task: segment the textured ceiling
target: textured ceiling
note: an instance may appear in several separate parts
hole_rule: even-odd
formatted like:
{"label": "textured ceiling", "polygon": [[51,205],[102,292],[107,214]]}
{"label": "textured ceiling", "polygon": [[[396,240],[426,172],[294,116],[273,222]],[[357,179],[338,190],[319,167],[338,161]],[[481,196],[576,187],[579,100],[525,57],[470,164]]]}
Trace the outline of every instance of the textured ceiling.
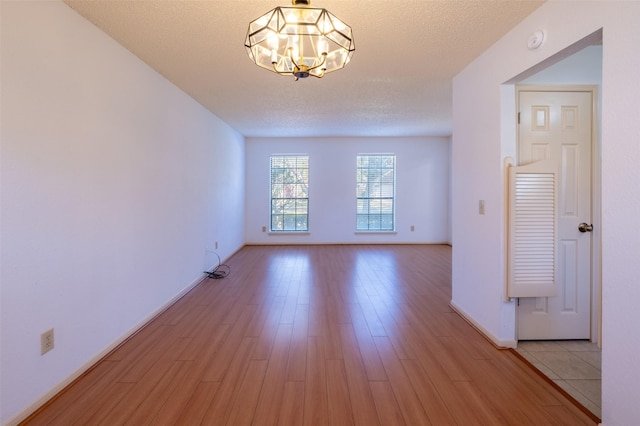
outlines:
{"label": "textured ceiling", "polygon": [[347,67],[319,79],[311,77],[298,81],[269,72],[254,65],[245,53],[244,44],[248,23],[274,7],[289,5],[289,0],[118,1],[110,0],[65,0],[67,4],[245,136],[402,136],[451,134],[451,80],[453,76],[540,5],[543,1],[487,0],[312,0],[312,6],[326,8],[353,28],[356,50],[353,60]]}

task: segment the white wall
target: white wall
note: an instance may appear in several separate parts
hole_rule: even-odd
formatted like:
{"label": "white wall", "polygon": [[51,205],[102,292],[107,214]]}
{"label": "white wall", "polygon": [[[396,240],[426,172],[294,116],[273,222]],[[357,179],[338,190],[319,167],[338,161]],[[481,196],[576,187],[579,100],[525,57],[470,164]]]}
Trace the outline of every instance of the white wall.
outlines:
{"label": "white wall", "polygon": [[[411,138],[304,138],[298,139],[246,138],[246,206],[245,239],[248,244],[349,243],[436,243],[449,242],[449,138],[431,137],[415,137]],[[356,155],[367,153],[392,153],[396,155],[396,234],[376,233],[369,234],[355,233]],[[269,227],[270,214],[269,159],[271,154],[309,154],[309,198],[309,233],[302,235],[276,235],[261,231],[263,226]],[[410,230],[411,225],[415,225],[415,232]]]}
{"label": "white wall", "polygon": [[559,62],[554,64],[535,74],[518,82],[520,84],[553,85],[596,85],[601,86],[602,80],[602,45],[592,45],[584,48]]}
{"label": "white wall", "polygon": [[[61,2],[2,2],[1,7],[2,42],[1,251],[1,368],[0,423],[17,421],[46,398],[183,290],[201,278],[203,269],[218,261],[207,251],[218,241],[223,259],[243,245],[244,201],[244,139],[237,133]],[[55,328],[55,349],[41,357],[39,335],[51,327]]]}
{"label": "white wall", "polygon": [[[640,197],[636,196],[640,181],[640,123],[637,119],[637,100],[640,93],[640,56],[633,53],[640,38],[640,2],[562,2],[550,1],[542,6],[455,77],[453,84],[453,212],[453,303],[477,323],[496,340],[514,340],[515,334],[514,305],[502,302],[504,275],[502,158],[512,154],[516,136],[501,129],[501,104],[504,100],[501,85],[562,50],[603,28],[602,107],[602,242],[603,318],[602,409],[603,423],[608,426],[636,424],[640,416],[637,397],[640,393],[640,344],[636,338],[640,325],[640,312],[636,307],[640,294],[639,275],[640,229],[632,225],[640,214]],[[531,51],[525,46],[529,35],[540,29],[546,30],[546,42],[540,49]],[[487,216],[477,215],[477,199],[487,199]]]}

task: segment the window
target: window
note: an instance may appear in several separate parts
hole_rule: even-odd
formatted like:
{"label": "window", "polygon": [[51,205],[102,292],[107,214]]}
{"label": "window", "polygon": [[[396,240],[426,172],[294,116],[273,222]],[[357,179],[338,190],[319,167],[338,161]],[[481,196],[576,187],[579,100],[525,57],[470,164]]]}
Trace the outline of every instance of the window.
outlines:
{"label": "window", "polygon": [[395,155],[357,155],[357,231],[395,231],[394,208],[395,182]]}
{"label": "window", "polygon": [[273,155],[271,159],[270,171],[271,181],[271,231],[308,231],[308,156],[298,155]]}

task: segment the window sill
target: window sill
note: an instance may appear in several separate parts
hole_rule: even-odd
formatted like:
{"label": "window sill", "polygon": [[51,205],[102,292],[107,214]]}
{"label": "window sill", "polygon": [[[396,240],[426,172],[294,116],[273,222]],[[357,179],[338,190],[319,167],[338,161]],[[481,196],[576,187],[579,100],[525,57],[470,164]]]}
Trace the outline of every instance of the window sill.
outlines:
{"label": "window sill", "polygon": [[370,231],[355,231],[354,234],[357,235],[361,235],[374,234],[378,235],[382,234],[393,235],[397,235],[397,231],[377,231],[374,230]]}
{"label": "window sill", "polygon": [[281,235],[285,235],[289,236],[290,235],[310,235],[310,231],[269,231],[268,234],[270,236]]}

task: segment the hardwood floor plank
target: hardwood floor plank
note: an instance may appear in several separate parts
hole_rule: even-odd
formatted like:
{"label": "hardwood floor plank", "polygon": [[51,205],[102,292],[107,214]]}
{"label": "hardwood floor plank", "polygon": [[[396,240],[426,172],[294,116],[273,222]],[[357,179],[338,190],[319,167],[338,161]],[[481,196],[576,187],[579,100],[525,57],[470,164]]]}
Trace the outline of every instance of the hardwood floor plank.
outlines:
{"label": "hardwood floor plank", "polygon": [[[215,398],[212,401],[203,419],[203,424],[225,423],[229,416],[233,401],[238,397],[238,393],[241,383],[238,378],[243,376],[247,369],[253,352],[256,346],[256,338],[250,337],[243,338],[234,354],[233,358],[227,369],[217,390]],[[205,376],[201,379],[206,381]]]}
{"label": "hardwood floor plank", "polygon": [[304,381],[286,381],[284,387],[283,400],[280,411],[278,422],[279,425],[300,425],[303,423],[304,415]]}
{"label": "hardwood floor plank", "polygon": [[157,364],[164,360],[170,360],[174,361],[178,359],[181,352],[189,342],[180,338],[179,333],[175,326],[168,326],[162,336],[146,353],[141,355],[137,362],[129,363],[130,367],[118,380],[122,382],[138,382]]}
{"label": "hardwood floor plank", "polygon": [[129,421],[132,417],[137,417],[143,414],[149,418],[152,417],[154,406],[152,406],[153,401],[149,399],[152,394],[162,398],[159,394],[166,389],[170,389],[175,378],[180,377],[186,372],[186,364],[189,362],[181,361],[175,361],[166,359],[160,362],[133,386],[121,401],[98,424],[103,425],[124,424]]}
{"label": "hardwood floor plank", "polygon": [[[127,418],[125,425],[149,425],[157,423],[154,420],[183,377],[191,366],[192,361],[176,361],[162,378],[137,407],[133,413]],[[120,424],[118,419],[111,424]]]}
{"label": "hardwood floor plank", "polygon": [[68,412],[68,417],[72,421],[67,421],[67,418],[59,418],[60,422],[43,423],[43,424],[64,426],[69,425],[98,425],[109,413],[113,411],[123,398],[130,393],[135,384],[131,383],[121,383],[117,382],[111,384],[105,388],[101,389],[102,392],[99,398],[92,398],[91,403],[85,403],[82,410],[72,408]]}
{"label": "hardwood floor plank", "polygon": [[212,401],[215,397],[220,384],[219,382],[199,382],[188,401],[175,417],[175,422],[166,424],[173,424],[183,426],[189,426],[201,424],[207,410]]}
{"label": "hardwood floor plank", "polygon": [[[210,335],[201,336],[201,346],[206,344],[205,348],[200,347],[200,350],[193,357],[191,366],[178,384],[166,403],[162,406],[153,423],[164,424],[173,424],[178,423],[184,412],[189,413],[189,418],[193,418],[193,414],[189,412],[192,404],[199,402],[199,396],[194,394],[199,389],[203,375],[209,361],[216,352],[229,327],[228,324],[217,325]],[[216,384],[212,387],[216,392],[219,387],[220,382],[203,382]],[[208,399],[207,406],[212,399]],[[180,361],[183,357],[181,354]],[[200,407],[196,406],[196,410]]]}
{"label": "hardwood floor plank", "polygon": [[451,248],[445,245],[407,245],[245,246],[226,261],[233,272],[223,280],[204,280],[30,417],[23,425],[191,425],[363,425],[523,425],[559,424],[595,426],[597,422],[527,366],[511,351],[498,349],[451,309]]}
{"label": "hardwood floor plank", "polygon": [[343,360],[337,359],[328,359],[326,362],[326,374],[328,401],[329,419],[329,424],[336,425],[353,425],[354,421],[352,415],[352,409],[349,396],[349,392],[345,369]]}
{"label": "hardwood floor plank", "polygon": [[223,318],[221,323],[233,325],[237,324],[238,320],[244,313],[247,305],[243,299],[244,298],[238,297],[227,298],[227,301],[229,308]]}
{"label": "hardwood floor plank", "polygon": [[114,351],[107,355],[106,359],[117,361],[124,360],[128,362],[130,369],[132,364],[156,345],[158,341],[163,340],[167,330],[171,330],[171,326],[161,324],[152,322],[152,323],[138,331],[123,344],[116,348]]}
{"label": "hardwood floor plank", "polygon": [[502,374],[513,378],[515,383],[521,385],[520,389],[526,388],[527,398],[535,402],[536,405],[543,406],[556,406],[566,404],[566,398],[553,388],[550,389],[548,383],[526,365],[521,362],[513,356],[507,351],[502,351],[496,356],[500,356],[499,363],[496,364],[502,373]]}
{"label": "hardwood floor plank", "polygon": [[328,424],[328,407],[326,377],[326,362],[324,356],[324,350],[322,346],[322,337],[314,337],[308,339],[307,365],[305,385],[304,420],[304,425],[324,425]]}
{"label": "hardwood floor plank", "polygon": [[342,324],[350,324],[351,322],[350,309],[343,302],[341,298],[334,295],[331,295],[326,297],[327,318],[332,322],[339,325]]}
{"label": "hardwood floor plank", "polygon": [[549,424],[553,423],[553,418],[548,415],[544,410],[535,410],[536,404],[528,392],[524,392],[516,386],[512,386],[511,383],[500,380],[500,366],[493,360],[475,360],[474,367],[471,371],[473,382],[476,383],[478,388],[499,412],[502,417],[506,420],[508,424],[530,425]]}
{"label": "hardwood floor plank", "polygon": [[92,410],[99,408],[92,405],[96,394],[101,387],[107,386],[115,381],[120,373],[115,367],[118,366],[118,361],[106,361],[93,368],[84,378],[84,380],[71,388],[56,399],[56,404],[38,416],[38,424],[72,424],[73,418],[69,415],[73,411],[66,409],[78,401],[91,407]]}
{"label": "hardwood floor plank", "polygon": [[313,296],[313,302],[309,303],[308,330],[309,336],[324,336],[328,331],[328,323],[327,312],[323,304],[324,296]]}
{"label": "hardwood floor plank", "polygon": [[202,373],[202,381],[206,381],[221,382],[235,356],[238,349],[244,338],[244,332],[255,311],[255,305],[246,305],[243,310],[242,314],[229,332],[225,336],[224,342],[221,345],[219,350],[209,359],[203,360],[207,363]]}
{"label": "hardwood floor plank", "polygon": [[[181,411],[186,406],[196,389],[190,389],[182,388],[179,386],[178,385],[166,400],[164,404],[160,406],[152,421],[148,424],[155,426],[171,426],[177,424],[180,418]],[[129,423],[134,425],[137,423]]]}
{"label": "hardwood floor plank", "polygon": [[245,336],[252,337],[259,337],[261,334],[270,315],[270,310],[273,306],[275,299],[275,295],[270,295],[265,297],[260,303],[253,303],[256,307],[255,313],[246,328],[245,332]]}
{"label": "hardwood floor plank", "polygon": [[341,327],[345,358],[348,354],[352,354],[352,359],[359,355],[366,372],[368,379],[372,381],[386,381],[388,378],[374,342],[373,338],[369,333],[368,328],[364,327]]}
{"label": "hardwood floor plank", "polygon": [[[369,379],[366,368],[363,361],[363,353],[359,348],[359,344],[352,327],[347,324],[345,324],[340,327],[341,332],[344,364],[346,371],[346,377],[351,402],[353,419],[356,425],[369,426],[374,426],[379,424],[374,401],[369,385]],[[382,370],[379,374],[386,379],[386,375],[381,362],[378,357],[379,366]],[[374,346],[372,349],[377,358],[377,351]]]}
{"label": "hardwood floor plank", "polygon": [[[403,327],[403,334],[406,335],[410,345],[416,353],[417,358],[422,364],[426,371],[437,373],[443,371],[449,380],[470,380],[465,371],[465,366],[460,364],[446,352],[446,350],[436,336],[430,336],[420,335],[416,332],[415,327]],[[434,382],[442,379],[438,374],[431,378]]]}
{"label": "hardwood floor plank", "polygon": [[[418,375],[410,377],[412,381],[417,382],[414,386],[417,390],[418,395],[422,397],[421,402],[423,401],[424,393],[429,391],[424,387],[427,380],[432,382],[440,398],[446,406],[448,412],[455,420],[455,424],[467,424],[474,419],[473,411],[476,407],[470,406],[467,402],[455,387],[455,382],[451,380],[437,362],[428,362],[422,357],[413,365],[410,360],[404,360],[403,365],[417,368],[414,370],[407,370]],[[430,406],[424,401],[425,410]],[[418,370],[417,363],[421,367],[422,371]],[[443,418],[447,418],[446,414],[442,414]]]}
{"label": "hardwood floor plank", "polygon": [[209,360],[220,347],[226,338],[230,328],[229,324],[209,324],[203,328],[184,345],[182,352],[178,355],[177,360],[188,361],[202,360],[204,359]]}
{"label": "hardwood floor plank", "polygon": [[299,286],[290,286],[289,293],[285,296],[285,300],[282,313],[280,319],[280,324],[294,324],[295,318],[298,302],[297,303]]}
{"label": "hardwood floor plank", "polygon": [[466,414],[464,419],[458,421],[462,424],[474,424],[491,426],[496,425],[509,425],[506,421],[498,412],[494,406],[487,401],[485,397],[477,388],[473,382],[465,381],[456,381],[453,384],[461,398],[471,408],[463,412]]}
{"label": "hardwood floor plank", "polygon": [[558,406],[547,406],[543,408],[545,412],[549,414],[553,420],[553,424],[560,425],[572,426],[583,425],[589,425],[593,424],[591,419],[588,419],[582,415],[584,413],[577,413],[576,408],[564,405]]}
{"label": "hardwood floor plank", "polygon": [[308,325],[309,305],[299,304],[296,308],[295,318],[294,319],[290,353],[287,368],[286,381],[297,381],[304,382],[306,375],[307,356],[308,344],[307,338],[308,334]]}
{"label": "hardwood floor plank", "polygon": [[429,419],[413,388],[409,379],[406,374],[401,362],[387,337],[375,337],[374,340],[379,353],[388,376],[391,387],[400,407],[403,417],[408,424],[413,425],[428,425],[432,424]]}
{"label": "hardwood floor plank", "polygon": [[405,421],[391,386],[388,381],[371,381],[370,386],[379,420],[379,424],[387,426],[404,426],[408,424]]}
{"label": "hardwood floor plank", "polygon": [[323,339],[323,345],[325,352],[324,351],[326,360],[333,359],[343,359],[343,354],[342,343],[340,335],[340,324],[330,322],[327,326],[327,332],[320,338]]}
{"label": "hardwood floor plank", "polygon": [[[265,320],[253,354],[253,359],[269,359],[272,350],[277,337],[277,333],[279,329],[280,319],[284,308],[285,300],[283,297],[275,297],[269,310],[269,314]],[[286,326],[291,324],[282,324]]]}
{"label": "hardwood floor plank", "polygon": [[271,353],[254,418],[261,424],[268,425],[272,425],[277,424],[280,408],[283,398],[283,393],[286,375],[290,345],[293,328],[290,324],[283,324],[278,327],[275,339],[273,353]]}
{"label": "hardwood floor plank", "polygon": [[235,400],[230,410],[230,414],[226,424],[230,426],[247,426],[252,423],[264,380],[268,362],[267,360],[250,360],[245,374],[238,392],[238,396]]}
{"label": "hardwood floor plank", "polygon": [[387,336],[387,332],[379,318],[377,313],[365,289],[359,292],[358,301],[358,305],[360,308],[364,317],[368,327],[371,335],[375,337],[380,336]]}
{"label": "hardwood floor plank", "polygon": [[[122,370],[117,369],[118,361],[105,361],[97,366],[85,376],[85,380],[70,389],[58,398],[54,407],[37,417],[37,421],[31,424],[46,425],[57,425],[86,424],[104,406],[112,406],[118,403],[122,392],[126,392],[132,387],[133,383],[122,384],[114,383]],[[81,404],[86,408],[79,417],[73,409],[75,404]],[[105,388],[110,390],[105,393]]]}
{"label": "hardwood floor plank", "polygon": [[387,336],[392,344],[397,354],[400,359],[414,359],[417,357],[416,352],[412,350],[411,345],[407,342],[405,337],[401,331],[403,326],[394,323],[389,325],[385,325],[385,329],[387,330]]}
{"label": "hardwood floor plank", "polygon": [[410,359],[406,359],[401,361],[413,388],[425,411],[431,422],[435,425],[456,425],[455,418],[454,418],[439,394],[437,388],[425,373],[417,360]]}

